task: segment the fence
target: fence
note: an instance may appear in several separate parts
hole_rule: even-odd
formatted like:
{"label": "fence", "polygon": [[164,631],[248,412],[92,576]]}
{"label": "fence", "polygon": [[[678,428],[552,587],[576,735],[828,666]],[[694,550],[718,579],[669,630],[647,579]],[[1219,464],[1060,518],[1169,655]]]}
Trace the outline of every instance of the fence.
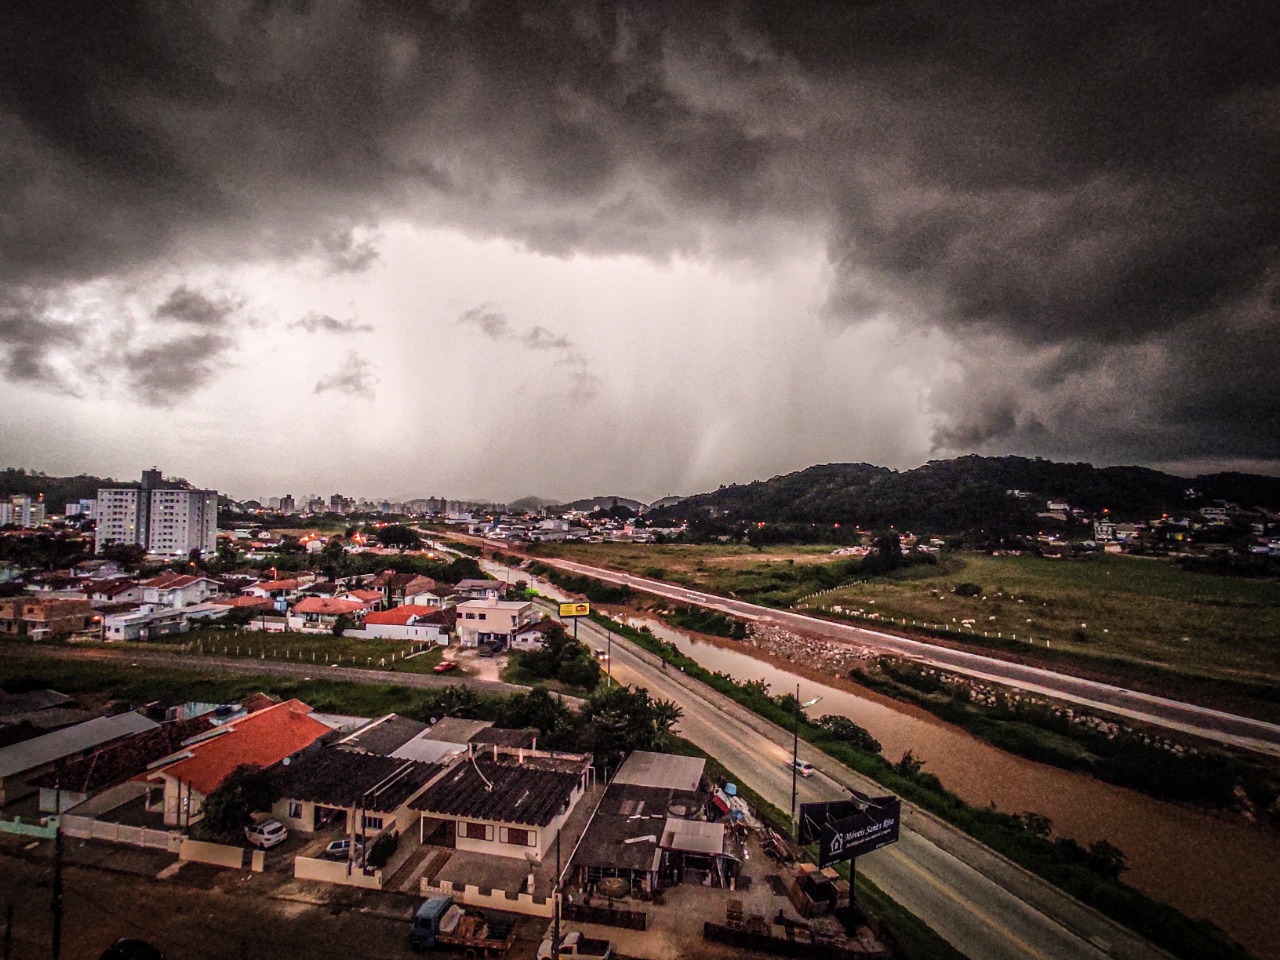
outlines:
{"label": "fence", "polygon": [[0,820],[0,832],[4,832],[19,835],[47,839],[53,838],[57,829],[57,817],[44,818],[44,823],[25,823],[19,817],[12,820]]}
{"label": "fence", "polygon": [[423,877],[418,885],[422,896],[449,895],[457,901],[469,906],[547,918],[553,915],[552,897],[536,897],[526,893],[514,893],[447,881],[432,883]]}
{"label": "fence", "polygon": [[367,874],[363,869],[350,867],[346,861],[339,862],[298,856],[294,861],[294,874],[296,879],[305,880],[313,880],[378,890],[382,889],[383,881],[383,871],[378,868]]}
{"label": "fence", "polygon": [[178,853],[183,843],[183,836],[177,832],[165,831],[102,821],[91,818],[66,814],[62,818],[62,829],[67,836],[126,844]]}
{"label": "fence", "polygon": [[887,948],[869,949],[860,944],[856,949],[827,937],[816,936],[811,939],[786,939],[765,933],[733,928],[710,922],[704,922],[704,939],[762,953],[805,960],[816,956],[827,957],[833,960],[888,960],[892,955]]}
{"label": "fence", "polygon": [[564,902],[561,909],[562,915],[566,920],[578,922],[592,923],[642,931],[647,929],[647,912],[643,911],[614,909],[609,907],[589,906],[585,904]]}

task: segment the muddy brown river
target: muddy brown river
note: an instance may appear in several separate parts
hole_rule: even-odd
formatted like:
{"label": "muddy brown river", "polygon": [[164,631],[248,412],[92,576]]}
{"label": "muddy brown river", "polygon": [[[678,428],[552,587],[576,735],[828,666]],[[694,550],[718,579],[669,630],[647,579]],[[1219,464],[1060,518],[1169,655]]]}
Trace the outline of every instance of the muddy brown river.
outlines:
{"label": "muddy brown river", "polygon": [[882,744],[885,757],[895,760],[908,750],[949,788],[972,805],[993,805],[1006,812],[1034,811],[1051,818],[1057,834],[1072,837],[1085,845],[1104,838],[1125,852],[1130,867],[1123,878],[1136,888],[1191,915],[1212,920],[1260,957],[1280,958],[1280,922],[1274,907],[1280,900],[1280,833],[1241,820],[1161,801],[1075,773],[1018,757],[992,746],[922,710],[867,691],[831,677],[822,683],[755,658],[747,650],[700,641],[654,620],[636,618],[633,625],[641,623],[710,670],[726,672],[738,680],[764,679],[774,694],[793,692],[799,682],[801,699],[822,698],[809,715],[843,714],[869,731]]}
{"label": "muddy brown river", "polygon": [[[1129,866],[1122,878],[1137,889],[1192,916],[1214,922],[1259,958],[1280,959],[1280,832],[1233,817],[1161,801],[1089,777],[1019,757],[992,746],[912,705],[904,704],[830,676],[818,681],[752,655],[755,650],[729,641],[705,642],[653,619],[633,617],[630,623],[645,626],[711,671],[723,671],[740,681],[763,679],[776,695],[800,688],[800,700],[822,697],[809,715],[843,714],[869,731],[882,744],[885,757],[895,761],[908,749],[948,788],[974,806],[991,804],[1008,813],[1037,812],[1052,819],[1055,832],[1086,845],[1103,838],[1125,852]],[[527,576],[545,596],[564,596],[552,585]]]}

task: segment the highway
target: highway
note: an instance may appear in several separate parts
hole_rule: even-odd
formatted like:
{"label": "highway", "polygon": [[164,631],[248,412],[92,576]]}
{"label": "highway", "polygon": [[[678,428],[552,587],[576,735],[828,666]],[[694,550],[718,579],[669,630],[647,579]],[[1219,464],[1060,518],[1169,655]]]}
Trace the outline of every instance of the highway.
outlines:
{"label": "highway", "polygon": [[763,621],[894,654],[977,679],[1001,684],[1261,753],[1280,756],[1280,725],[1034,667],[784,610],[766,607],[625,573],[556,558],[535,557],[541,563],[688,604],[697,605],[740,618]]}
{"label": "highway", "polygon": [[[1098,960],[1107,956],[1132,960],[1168,959],[1164,952],[996,854],[937,818],[904,802],[901,842],[860,859],[856,867],[895,900],[973,960]],[[677,731],[733,771],[769,802],[786,811],[790,808],[792,735],[674,668],[663,669],[659,658],[616,636],[589,620],[578,621],[579,638],[600,649],[610,648],[613,681],[646,688],[652,696],[676,702],[684,712]],[[798,755],[817,766],[818,774],[799,781],[799,802],[848,798],[847,786],[875,795],[885,792],[878,784],[846,768],[802,741]]]}

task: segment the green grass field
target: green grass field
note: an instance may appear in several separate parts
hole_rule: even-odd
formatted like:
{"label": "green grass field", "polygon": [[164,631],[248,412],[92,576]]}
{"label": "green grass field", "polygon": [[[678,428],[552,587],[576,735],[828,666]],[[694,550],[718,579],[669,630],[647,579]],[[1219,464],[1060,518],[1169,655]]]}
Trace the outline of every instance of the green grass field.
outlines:
{"label": "green grass field", "polygon": [[[1280,675],[1280,582],[1184,572],[1167,561],[1106,555],[1080,561],[972,554],[954,558],[939,566],[911,568],[906,574],[843,587],[820,597],[818,605],[950,626],[974,638],[1012,638],[1039,647],[1111,659],[1137,667],[1156,666],[1194,675],[1269,685]],[[959,582],[982,587],[977,596],[960,596],[953,592]]]}
{"label": "green grass field", "polygon": [[[193,630],[162,643],[130,644],[112,643],[103,645],[109,649],[154,650],[188,654],[192,656],[220,656],[309,663],[325,666],[331,663],[374,669],[394,667],[397,672],[430,672],[440,662],[444,648],[434,645],[412,644],[406,641],[370,640],[309,633],[271,633],[213,628]],[[420,652],[420,655],[404,658],[404,654]]]}
{"label": "green grass field", "polygon": [[[1187,572],[1165,560],[1103,555],[1077,561],[964,553],[947,556],[937,566],[917,566],[861,583],[848,583],[807,602],[814,611],[840,606],[861,623],[871,616],[949,626],[954,641],[1018,651],[1027,656],[1057,663],[1072,659],[1095,670],[1137,677],[1151,669],[1261,688],[1277,688],[1280,675],[1280,582]],[[748,546],[579,544],[539,548],[538,555],[557,556],[694,586],[752,601],[787,606],[816,590],[807,580],[813,564],[833,561],[830,547],[771,547],[759,552]],[[980,594],[968,598],[952,592],[960,582],[980,586]]]}

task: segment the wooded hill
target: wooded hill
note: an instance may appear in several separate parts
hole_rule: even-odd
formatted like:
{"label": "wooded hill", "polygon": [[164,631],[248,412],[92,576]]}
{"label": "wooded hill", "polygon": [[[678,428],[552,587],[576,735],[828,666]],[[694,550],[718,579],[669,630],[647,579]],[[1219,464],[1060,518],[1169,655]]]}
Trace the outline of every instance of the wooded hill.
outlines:
{"label": "wooded hill", "polygon": [[892,526],[902,530],[944,532],[980,529],[1028,532],[1045,525],[1035,514],[1045,511],[1048,500],[1061,500],[1095,515],[1107,509],[1115,520],[1148,520],[1166,514],[1181,515],[1221,500],[1246,509],[1280,510],[1280,478],[1226,472],[1184,479],[1140,466],[1098,468],[1086,463],[1064,463],[1019,457],[984,457],[973,455],[950,460],[932,461],[916,469],[900,472],[863,463],[818,465],[794,473],[689,497],[674,505],[648,514],[651,522],[713,518],[721,523],[851,525],[873,530]]}

